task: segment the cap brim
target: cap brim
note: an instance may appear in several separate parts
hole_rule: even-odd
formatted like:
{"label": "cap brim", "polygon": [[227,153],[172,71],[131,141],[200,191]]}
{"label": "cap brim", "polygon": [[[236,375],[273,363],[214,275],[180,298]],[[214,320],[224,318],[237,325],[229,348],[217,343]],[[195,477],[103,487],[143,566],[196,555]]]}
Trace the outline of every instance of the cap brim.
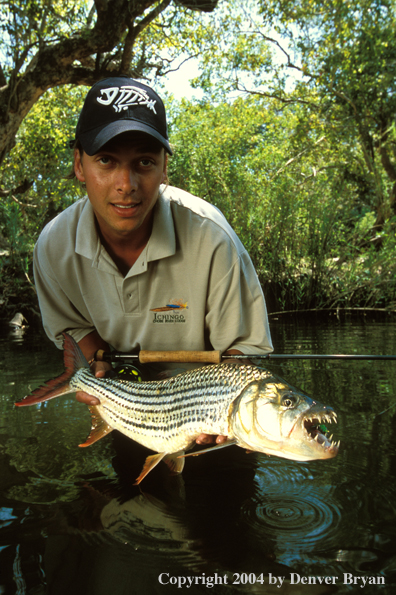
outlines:
{"label": "cap brim", "polygon": [[126,132],[143,132],[157,139],[171,156],[173,153],[170,147],[169,141],[150,126],[141,122],[130,119],[125,119],[113,122],[105,126],[101,126],[87,132],[81,133],[78,137],[84,151],[90,156],[92,156],[98,152],[104,145],[115,137]]}

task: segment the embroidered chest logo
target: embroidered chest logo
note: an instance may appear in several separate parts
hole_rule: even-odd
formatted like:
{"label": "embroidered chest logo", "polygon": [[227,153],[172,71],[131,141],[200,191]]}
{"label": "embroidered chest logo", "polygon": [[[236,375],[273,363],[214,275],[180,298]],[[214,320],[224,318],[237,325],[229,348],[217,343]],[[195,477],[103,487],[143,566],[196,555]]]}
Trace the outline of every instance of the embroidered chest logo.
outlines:
{"label": "embroidered chest logo", "polygon": [[171,300],[167,305],[151,309],[150,311],[154,313],[153,323],[184,323],[186,320],[184,314],[179,314],[180,310],[188,309],[187,302],[184,304],[182,300]]}
{"label": "embroidered chest logo", "polygon": [[98,102],[103,105],[111,105],[117,113],[127,109],[132,106],[145,106],[156,114],[155,106],[156,100],[150,99],[149,95],[142,89],[132,86],[123,86],[121,87],[112,87],[101,90],[102,97],[97,97]]}

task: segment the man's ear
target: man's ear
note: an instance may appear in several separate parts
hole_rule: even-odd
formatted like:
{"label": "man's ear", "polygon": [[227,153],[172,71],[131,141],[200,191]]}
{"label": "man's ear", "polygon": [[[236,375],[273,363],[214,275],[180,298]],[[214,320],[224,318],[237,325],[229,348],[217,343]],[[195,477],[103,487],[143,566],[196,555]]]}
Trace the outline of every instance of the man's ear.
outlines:
{"label": "man's ear", "polygon": [[85,182],[85,179],[83,171],[82,158],[82,153],[79,149],[75,149],[74,154],[74,169],[75,175],[78,180],[83,183]]}

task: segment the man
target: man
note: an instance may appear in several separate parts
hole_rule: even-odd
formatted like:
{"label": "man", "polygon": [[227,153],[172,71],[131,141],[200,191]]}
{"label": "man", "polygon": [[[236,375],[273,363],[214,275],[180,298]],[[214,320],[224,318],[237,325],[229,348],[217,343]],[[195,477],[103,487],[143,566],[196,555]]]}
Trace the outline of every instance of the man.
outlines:
{"label": "man", "polygon": [[[74,175],[86,188],[87,196],[68,208],[45,227],[35,247],[34,259],[35,279],[45,332],[58,346],[62,346],[61,333],[67,331],[75,338],[97,377],[104,376],[110,364],[93,361],[98,348],[108,350],[110,346],[121,351],[188,349],[219,349],[223,352],[251,354],[272,351],[264,297],[250,259],[234,232],[217,209],[204,201],[178,189],[167,186],[167,161],[172,152],[168,138],[165,110],[161,99],[150,87],[127,77],[114,77],[98,82],[88,93],[77,124],[74,157]],[[97,398],[79,392],[77,398],[86,404],[98,404]],[[197,440],[201,444],[212,439],[204,435]]]}

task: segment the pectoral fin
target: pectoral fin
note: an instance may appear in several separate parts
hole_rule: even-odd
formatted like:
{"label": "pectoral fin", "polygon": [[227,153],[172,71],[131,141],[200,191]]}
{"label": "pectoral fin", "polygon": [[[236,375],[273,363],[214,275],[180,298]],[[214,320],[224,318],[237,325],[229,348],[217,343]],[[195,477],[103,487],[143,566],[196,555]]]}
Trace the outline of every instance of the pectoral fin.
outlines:
{"label": "pectoral fin", "polygon": [[216,450],[230,446],[236,444],[236,440],[235,439],[231,439],[219,444],[214,445],[216,446],[209,447],[200,451],[196,451],[188,454],[179,455],[178,458],[183,458],[183,459],[190,456],[197,456],[201,454],[205,454]]}
{"label": "pectoral fin", "polygon": [[96,406],[88,406],[91,414],[91,429],[90,433],[85,442],[79,445],[81,447],[86,447],[96,442],[108,434],[113,430],[101,417]]}
{"label": "pectoral fin", "polygon": [[145,476],[168,454],[164,452],[149,456],[146,459],[142,470],[135,482],[134,485],[138,485],[144,478]]}
{"label": "pectoral fin", "polygon": [[171,473],[175,475],[180,474],[183,470],[185,462],[183,457],[181,458],[185,451],[179,451],[179,452],[168,455],[163,459],[167,465]]}

